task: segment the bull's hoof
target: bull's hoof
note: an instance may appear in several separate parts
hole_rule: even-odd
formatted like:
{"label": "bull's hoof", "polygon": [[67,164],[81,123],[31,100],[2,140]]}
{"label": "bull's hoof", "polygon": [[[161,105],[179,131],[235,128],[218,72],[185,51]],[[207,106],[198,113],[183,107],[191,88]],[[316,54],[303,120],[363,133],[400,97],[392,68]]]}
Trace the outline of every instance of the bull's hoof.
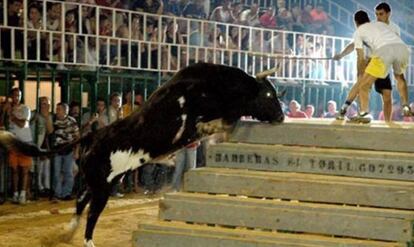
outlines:
{"label": "bull's hoof", "polygon": [[84,243],[84,247],[95,247],[95,246],[92,240],[86,240],[85,238]]}

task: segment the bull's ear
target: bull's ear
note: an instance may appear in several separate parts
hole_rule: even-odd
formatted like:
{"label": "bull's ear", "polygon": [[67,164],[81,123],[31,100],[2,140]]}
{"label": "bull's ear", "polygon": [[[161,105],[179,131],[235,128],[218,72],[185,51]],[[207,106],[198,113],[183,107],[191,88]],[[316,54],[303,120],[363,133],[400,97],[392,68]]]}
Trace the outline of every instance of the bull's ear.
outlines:
{"label": "bull's ear", "polygon": [[283,98],[286,94],[287,90],[285,88],[283,91],[279,92],[277,92],[277,97],[279,98]]}

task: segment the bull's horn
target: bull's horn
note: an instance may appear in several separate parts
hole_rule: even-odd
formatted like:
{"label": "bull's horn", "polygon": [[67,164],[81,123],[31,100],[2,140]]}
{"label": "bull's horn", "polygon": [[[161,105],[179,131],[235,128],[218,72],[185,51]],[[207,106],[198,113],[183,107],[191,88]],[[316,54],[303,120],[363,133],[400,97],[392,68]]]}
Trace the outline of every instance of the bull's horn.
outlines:
{"label": "bull's horn", "polygon": [[281,68],[280,63],[278,66],[272,69],[267,70],[262,72],[257,73],[256,76],[257,79],[261,79],[265,78],[270,75],[274,73],[278,73],[279,72]]}
{"label": "bull's horn", "polygon": [[280,98],[284,97],[287,91],[286,89],[282,90],[281,92],[277,92],[277,97]]}

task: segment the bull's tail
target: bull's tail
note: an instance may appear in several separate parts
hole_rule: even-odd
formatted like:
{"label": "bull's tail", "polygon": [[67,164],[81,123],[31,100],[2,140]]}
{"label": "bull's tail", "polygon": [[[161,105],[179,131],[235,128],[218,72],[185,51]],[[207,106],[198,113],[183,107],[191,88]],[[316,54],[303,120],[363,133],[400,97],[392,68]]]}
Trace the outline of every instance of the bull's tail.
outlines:
{"label": "bull's tail", "polygon": [[19,153],[29,156],[35,157],[44,156],[48,156],[52,153],[45,151],[43,151],[36,146],[36,145],[23,142],[16,138],[12,133],[5,131],[0,131],[0,147],[4,148],[6,150],[12,150]]}
{"label": "bull's tail", "polygon": [[21,141],[15,137],[12,133],[5,131],[0,131],[0,147],[5,149],[6,150],[11,150],[22,154],[28,156],[34,157],[47,156],[51,156],[58,152],[62,150],[66,150],[72,147],[80,142],[80,139],[79,139],[60,148],[55,150],[52,150],[48,151],[42,150],[37,146],[34,144],[32,144]]}

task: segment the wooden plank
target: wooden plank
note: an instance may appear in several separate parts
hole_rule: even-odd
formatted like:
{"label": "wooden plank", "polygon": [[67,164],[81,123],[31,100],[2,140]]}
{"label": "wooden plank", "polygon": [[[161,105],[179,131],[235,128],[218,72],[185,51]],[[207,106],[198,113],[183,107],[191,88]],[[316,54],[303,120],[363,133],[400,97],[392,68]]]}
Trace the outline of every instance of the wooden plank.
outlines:
{"label": "wooden plank", "polygon": [[272,247],[276,246],[281,247],[319,247],[316,245],[310,245],[294,243],[287,243],[279,241],[262,241],[254,239],[232,238],[221,238],[217,236],[209,235],[189,234],[185,234],[178,232],[166,232],[158,231],[140,230],[135,233],[134,239],[135,246],[140,247],[166,247],[164,246],[173,247]]}
{"label": "wooden plank", "polygon": [[306,203],[281,202],[273,200],[263,200],[247,198],[223,197],[202,194],[176,193],[165,195],[165,199],[160,202],[160,219],[213,224],[280,230],[341,236],[401,242],[411,241],[413,234],[413,213],[400,210],[365,208],[325,205]]}
{"label": "wooden plank", "polygon": [[414,153],[389,152],[383,151],[381,152],[375,151],[323,148],[274,145],[247,144],[237,143],[223,143],[210,146],[207,152],[207,166],[212,167],[240,168],[245,169],[273,171],[301,172],[310,173],[336,175],[357,177],[376,178],[414,181]]}
{"label": "wooden plank", "polygon": [[286,199],[305,201],[350,204],[368,206],[405,209],[414,209],[414,183],[388,180],[367,179],[308,174],[289,173],[263,172],[234,169],[212,168],[202,168],[189,171],[185,176],[184,191],[192,192],[244,195],[247,196]]}
{"label": "wooden plank", "polygon": [[[177,222],[170,222],[160,221],[149,224],[140,224],[138,231],[133,234],[133,239],[137,246],[144,247],[149,246],[190,247],[197,246],[201,247],[234,246],[229,244],[229,240],[238,244],[234,245],[238,247],[243,246],[254,247],[263,245],[256,245],[257,243],[264,244],[273,244],[270,246],[289,246],[293,244],[300,246],[314,246],[335,247],[339,246],[348,247],[402,247],[407,245],[403,243],[395,243],[345,238],[338,238],[321,236],[304,234],[291,234],[242,229],[229,229],[217,227],[209,227],[200,225],[188,224]],[[225,243],[230,245],[220,245],[220,243]],[[255,240],[253,244],[248,240]]]}
{"label": "wooden plank", "polygon": [[311,121],[305,122],[298,122],[292,121],[277,125],[248,121],[243,121],[239,122],[230,137],[230,142],[236,142],[266,144],[275,144],[298,145],[324,147],[341,148],[360,149],[386,151],[413,152],[414,148],[412,141],[414,138],[414,125],[405,125],[393,124],[389,126],[385,125],[344,125],[339,121],[330,120],[328,121],[319,121],[315,123]]}

